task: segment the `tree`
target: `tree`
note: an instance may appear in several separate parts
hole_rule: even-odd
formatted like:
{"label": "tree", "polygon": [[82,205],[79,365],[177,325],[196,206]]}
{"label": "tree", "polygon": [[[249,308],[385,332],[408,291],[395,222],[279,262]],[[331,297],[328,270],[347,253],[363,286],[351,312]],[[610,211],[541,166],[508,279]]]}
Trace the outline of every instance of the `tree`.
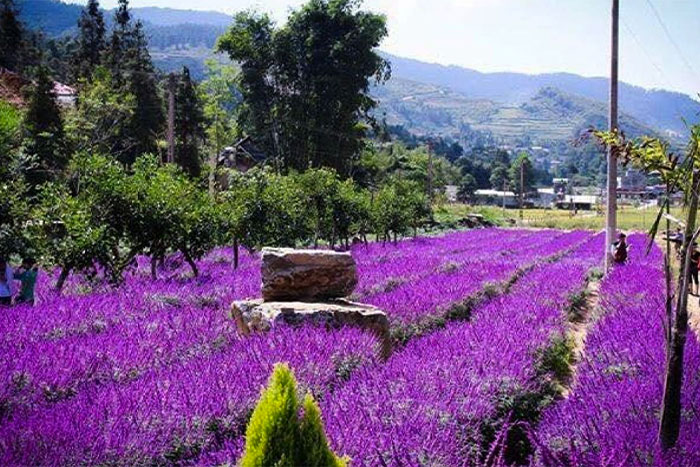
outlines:
{"label": "tree", "polygon": [[175,156],[176,163],[191,177],[198,177],[201,172],[201,160],[199,150],[200,145],[205,136],[204,125],[204,116],[202,106],[196,86],[191,79],[188,67],[184,67],[179,80],[175,97],[175,133],[176,137]]}
{"label": "tree", "polygon": [[165,123],[162,98],[158,88],[155,70],[147,46],[147,42],[142,23],[137,21],[128,37],[129,47],[125,50],[124,65],[127,81],[126,90],[135,96],[135,107],[130,129],[134,144],[133,149],[125,152],[125,157],[121,159],[128,164],[133,163],[138,156],[148,153],[156,153],[158,148],[157,143],[158,135],[162,133]]}
{"label": "tree", "polygon": [[[511,164],[509,171],[509,177],[512,183],[513,188],[516,193],[527,193],[533,190],[535,178],[535,172],[530,158],[527,153],[523,152]],[[523,182],[523,186],[521,188],[521,178]]]}
{"label": "tree", "polygon": [[99,5],[98,0],[89,0],[85,8],[84,8],[78,21],[78,35],[76,41],[76,48],[72,56],[72,74],[75,81],[81,78],[91,78],[92,74],[96,67],[102,63],[103,55],[106,49],[105,34],[105,27],[103,15]]}
{"label": "tree", "polygon": [[457,194],[457,199],[462,202],[469,202],[473,198],[474,194],[478,187],[476,180],[471,174],[467,174],[462,177],[462,179],[460,183]]}
{"label": "tree", "polygon": [[23,176],[22,158],[19,150],[20,140],[21,114],[17,109],[0,100],[0,256],[6,258],[13,254],[23,253],[28,244],[27,235],[24,223],[29,216],[29,207],[27,189]]}
{"label": "tree", "polygon": [[[262,393],[259,401],[254,410],[246,430],[246,443],[241,465],[245,467],[284,466],[345,466],[349,460],[340,458],[331,451],[326,438],[319,408],[311,395],[307,394],[301,407],[297,399],[297,385],[293,374],[286,364],[276,364],[267,387]],[[303,416],[298,417],[303,408]]]}
{"label": "tree", "polygon": [[243,100],[238,116],[238,125],[241,130],[255,137],[271,158],[277,160],[281,157],[279,144],[280,132],[278,117],[275,112],[276,102],[279,97],[274,85],[272,69],[274,63],[273,48],[274,24],[268,15],[246,11],[237,13],[234,17],[233,24],[227,32],[218,39],[217,50],[228,53],[229,57],[240,65],[239,86]]}
{"label": "tree", "polygon": [[498,164],[493,167],[489,180],[491,185],[494,190],[498,190],[502,191],[510,186],[510,180],[508,168],[504,165]]}
{"label": "tree", "polygon": [[18,14],[13,0],[0,0],[0,67],[15,71],[19,71],[23,61],[22,54],[24,47],[24,32],[21,24],[18,18]]}
{"label": "tree", "polygon": [[268,16],[251,13],[238,13],[229,31],[219,39],[218,49],[228,53],[231,59],[241,63],[241,89],[245,103],[239,118],[239,128],[260,139],[268,153],[278,158],[285,167],[304,170],[310,167],[330,167],[343,176],[349,174],[365,134],[362,118],[370,119],[369,112],[376,104],[368,92],[371,82],[387,79],[389,72],[388,64],[375,50],[387,33],[385,17],[358,10],[358,0],[310,0],[306,5],[292,13],[283,27],[275,28]]}
{"label": "tree", "polygon": [[232,67],[219,65],[215,60],[206,60],[207,77],[199,86],[200,98],[203,103],[204,116],[207,122],[206,132],[207,140],[207,150],[210,154],[209,165],[209,191],[213,194],[215,190],[215,177],[217,166],[217,158],[223,148],[236,138],[238,131],[234,116],[234,112],[239,104],[239,100],[236,89],[237,76]]}
{"label": "tree", "polygon": [[129,181],[129,197],[134,207],[130,221],[126,227],[129,242],[135,246],[135,250],[149,254],[152,259],[152,273],[155,277],[155,261],[163,259],[168,252],[180,252],[196,277],[199,272],[195,261],[200,258],[218,243],[222,229],[221,216],[214,201],[206,192],[202,190],[176,166],[171,164],[160,165],[154,156],[141,156],[133,166],[133,173]]}
{"label": "tree", "polygon": [[130,151],[133,146],[133,140],[129,132],[136,103],[133,94],[123,91],[115,86],[113,77],[107,68],[99,66],[95,69],[90,80],[82,79],[80,97],[75,108],[67,114],[66,127],[67,132],[76,151],[109,155],[121,160],[125,151]]}
{"label": "tree", "polygon": [[27,173],[27,179],[31,186],[35,187],[45,182],[59,177],[68,163],[68,150],[65,139],[62,115],[54,91],[54,83],[45,67],[40,67],[35,84],[30,91],[27,110],[24,122],[24,137],[26,152],[34,158],[34,163]]}
{"label": "tree", "polygon": [[114,24],[108,47],[106,52],[107,58],[106,62],[118,84],[123,84],[124,80],[123,71],[123,65],[127,50],[130,46],[131,40],[131,16],[129,10],[128,0],[119,0],[117,8],[114,15]]}

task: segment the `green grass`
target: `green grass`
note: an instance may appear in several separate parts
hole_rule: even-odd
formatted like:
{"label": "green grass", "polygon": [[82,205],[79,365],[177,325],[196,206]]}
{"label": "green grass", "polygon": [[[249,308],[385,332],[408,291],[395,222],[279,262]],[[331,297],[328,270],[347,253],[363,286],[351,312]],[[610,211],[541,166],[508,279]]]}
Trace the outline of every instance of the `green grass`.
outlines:
{"label": "green grass", "polygon": [[[515,225],[526,227],[541,228],[554,228],[567,230],[584,229],[599,231],[603,229],[605,224],[605,214],[594,211],[580,211],[576,214],[569,210],[547,209],[524,209],[522,221],[518,209],[503,209],[493,206],[473,206],[462,204],[447,204],[435,207],[435,217],[438,222],[445,223],[455,223],[468,214],[480,214],[491,221],[500,226]],[[632,207],[620,207],[618,211],[618,228],[625,231],[648,231],[654,222],[659,208],[653,208],[642,210]],[[684,218],[682,208],[673,208],[670,213],[677,218]]]}

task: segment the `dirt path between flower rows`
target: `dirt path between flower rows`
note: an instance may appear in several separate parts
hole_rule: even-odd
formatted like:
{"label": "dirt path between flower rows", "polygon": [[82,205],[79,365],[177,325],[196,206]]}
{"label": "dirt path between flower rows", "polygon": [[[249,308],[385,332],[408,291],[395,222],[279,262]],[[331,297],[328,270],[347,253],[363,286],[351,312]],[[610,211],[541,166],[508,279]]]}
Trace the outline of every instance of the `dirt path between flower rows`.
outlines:
{"label": "dirt path between flower rows", "polygon": [[595,323],[599,317],[601,312],[599,305],[599,295],[600,279],[590,279],[585,290],[585,301],[576,311],[575,319],[570,320],[567,327],[567,336],[573,341],[573,357],[572,374],[568,381],[564,382],[562,386],[562,397],[568,397],[575,385],[578,365],[582,360],[585,353],[585,348],[586,338],[591,327]]}

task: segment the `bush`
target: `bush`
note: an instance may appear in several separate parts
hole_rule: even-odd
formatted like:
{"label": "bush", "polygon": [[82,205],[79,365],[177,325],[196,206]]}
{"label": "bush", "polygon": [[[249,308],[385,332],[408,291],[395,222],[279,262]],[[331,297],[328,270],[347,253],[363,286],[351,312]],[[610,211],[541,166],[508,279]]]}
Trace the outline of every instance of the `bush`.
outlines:
{"label": "bush", "polygon": [[306,395],[303,405],[303,414],[300,420],[298,414],[300,409],[297,398],[297,388],[296,381],[289,367],[284,364],[276,365],[267,387],[263,392],[249,422],[246,432],[246,441],[245,452],[241,461],[242,467],[281,466],[345,466],[347,461],[336,456],[329,448],[324,431],[319,408],[310,394]]}

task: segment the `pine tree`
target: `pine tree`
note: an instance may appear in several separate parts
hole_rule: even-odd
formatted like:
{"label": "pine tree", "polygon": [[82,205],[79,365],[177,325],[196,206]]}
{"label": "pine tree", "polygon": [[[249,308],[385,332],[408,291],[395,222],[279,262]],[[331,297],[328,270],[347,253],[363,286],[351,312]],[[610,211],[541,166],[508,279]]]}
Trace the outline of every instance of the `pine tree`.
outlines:
{"label": "pine tree", "polygon": [[190,176],[195,177],[200,175],[202,166],[199,151],[199,144],[204,138],[204,120],[203,108],[196,87],[191,78],[189,68],[183,67],[176,92],[175,119],[176,146],[175,155],[176,161]]}
{"label": "pine tree", "polygon": [[347,460],[338,458],[329,448],[321,419],[320,410],[310,394],[306,396],[303,405],[304,416],[299,420],[298,414],[300,409],[297,398],[297,385],[293,374],[286,364],[276,364],[267,388],[263,392],[249,422],[246,432],[246,441],[245,452],[241,461],[242,467],[259,467],[268,466],[289,467],[302,465],[307,466],[341,467],[347,465]]}
{"label": "pine tree", "polygon": [[114,24],[110,41],[107,51],[107,64],[112,74],[117,82],[122,82],[122,69],[123,61],[130,44],[130,39],[132,35],[131,16],[130,14],[128,0],[119,0],[117,9],[114,16]]}
{"label": "pine tree", "polygon": [[24,47],[24,32],[21,24],[18,19],[18,14],[14,4],[13,0],[0,0],[0,67],[15,71],[19,71],[22,63],[22,51]]}
{"label": "pine tree", "polygon": [[33,166],[27,172],[27,180],[33,188],[45,182],[57,178],[66,167],[68,160],[68,153],[64,133],[63,121],[53,88],[54,83],[45,67],[39,67],[36,82],[30,93],[24,124],[24,142],[27,154],[35,158]]}
{"label": "pine tree", "polygon": [[135,145],[132,150],[126,153],[127,158],[124,162],[131,164],[138,156],[147,153],[156,153],[158,136],[163,132],[165,121],[162,99],[158,87],[155,70],[147,46],[147,42],[142,23],[137,21],[127,38],[126,42],[129,46],[125,51],[123,66],[127,90],[134,95],[136,102],[131,128],[131,133],[135,141]]}
{"label": "pine tree", "polygon": [[105,37],[105,25],[103,16],[99,6],[98,0],[90,0],[82,12],[78,24],[79,31],[77,40],[76,49],[72,58],[73,72],[74,79],[85,78],[89,78],[96,67],[101,63],[103,54],[106,48]]}
{"label": "pine tree", "polygon": [[128,133],[133,137],[128,147],[119,148],[120,162],[131,165],[141,154],[157,152],[157,136],[162,133],[165,121],[162,102],[157,83],[155,70],[147,46],[147,41],[141,21],[133,23],[127,0],[120,0],[114,19],[115,23],[107,50],[107,65],[113,77],[115,86],[133,95],[135,99],[135,106]]}

